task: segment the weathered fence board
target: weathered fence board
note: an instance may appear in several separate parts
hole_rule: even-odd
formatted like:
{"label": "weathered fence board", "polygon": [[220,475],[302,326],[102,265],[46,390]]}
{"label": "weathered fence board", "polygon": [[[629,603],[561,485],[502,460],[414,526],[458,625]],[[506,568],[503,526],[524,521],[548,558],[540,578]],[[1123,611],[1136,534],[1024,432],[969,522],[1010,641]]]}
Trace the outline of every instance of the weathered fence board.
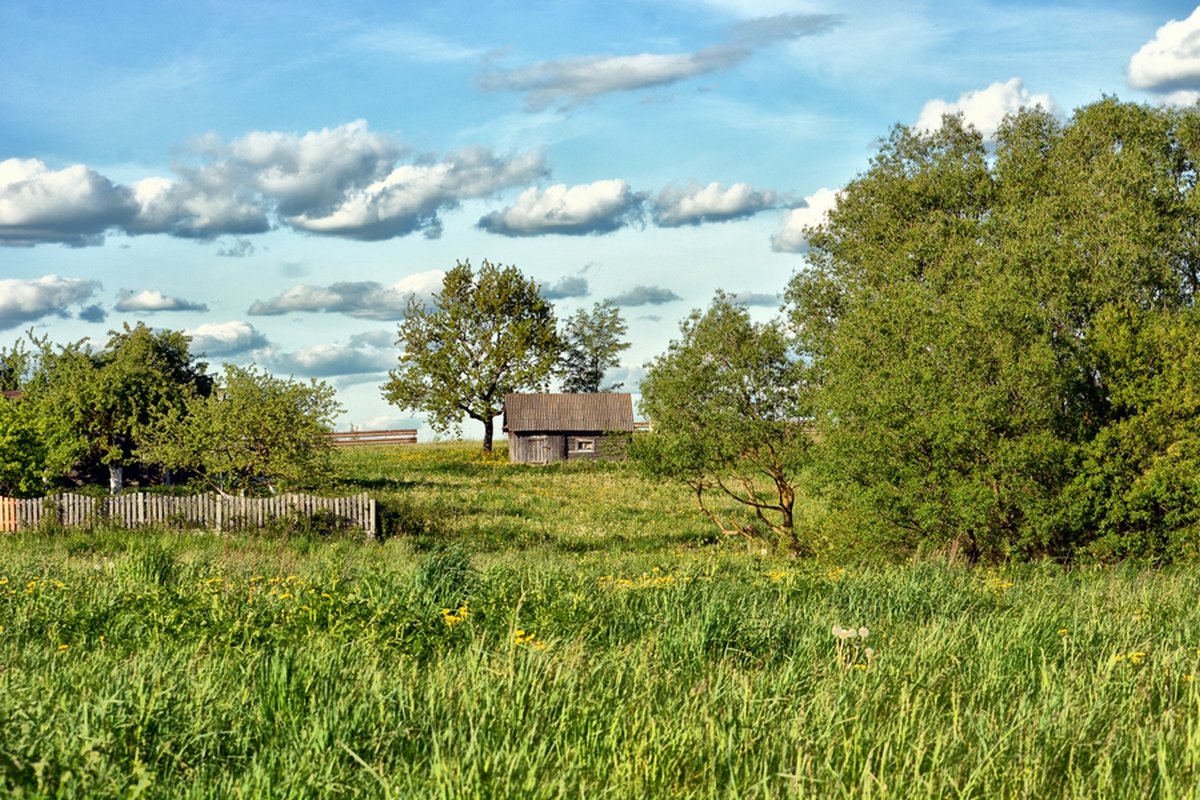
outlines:
{"label": "weathered fence board", "polygon": [[396,429],[394,430],[337,432],[326,434],[335,446],[341,447],[379,445],[401,445],[417,443],[417,429]]}
{"label": "weathered fence board", "polygon": [[374,537],[376,526],[376,501],[364,493],[352,496],[331,498],[299,494],[288,494],[265,498],[249,498],[211,494],[191,496],[174,496],[128,493],[112,497],[96,497],[67,493],[47,497],[26,499],[0,497],[0,532],[10,532],[53,524],[69,527],[84,527],[103,522],[129,528],[152,526],[175,528],[203,527],[221,531],[262,527],[275,521],[293,519],[310,520],[319,515],[329,515],[333,521],[343,521]]}

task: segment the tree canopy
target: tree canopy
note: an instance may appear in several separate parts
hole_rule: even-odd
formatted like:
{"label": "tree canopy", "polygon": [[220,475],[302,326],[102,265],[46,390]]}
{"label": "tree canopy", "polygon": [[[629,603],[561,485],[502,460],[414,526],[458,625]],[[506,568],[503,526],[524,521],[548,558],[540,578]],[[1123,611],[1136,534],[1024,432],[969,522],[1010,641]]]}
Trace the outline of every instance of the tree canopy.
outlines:
{"label": "tree canopy", "polygon": [[559,366],[562,377],[562,390],[566,392],[589,392],[614,391],[622,387],[622,383],[603,385],[604,377],[608,370],[620,365],[619,354],[630,347],[630,343],[621,339],[628,329],[616,305],[609,300],[594,304],[591,310],[580,309],[564,323],[562,332],[563,350]]}
{"label": "tree canopy", "polygon": [[[747,310],[719,292],[706,312],[695,311],[681,323],[681,337],[671,343],[666,353],[651,362],[641,389],[641,409],[651,421],[653,432],[634,437],[630,452],[644,470],[655,477],[674,477],[688,484],[704,514],[726,534],[772,538],[788,549],[803,550],[805,546],[793,526],[796,485],[809,445],[804,364],[795,357],[792,337],[782,322],[753,323]],[[723,516],[705,499],[708,492],[732,501],[746,513]]]}
{"label": "tree canopy", "polygon": [[1196,177],[1200,150],[1200,112],[1124,104],[1108,99],[1081,109],[1065,124],[1039,109],[1022,111],[1006,120],[992,149],[957,117],[947,117],[937,132],[895,128],[866,171],[847,186],[825,223],[809,231],[809,267],[795,275],[786,292],[802,355],[819,379],[818,451],[830,498],[850,512],[857,525],[905,546],[929,544],[962,548],[970,557],[1011,554],[1068,556],[1084,547],[1110,555],[1159,556],[1197,545],[1200,493],[1184,476],[1200,467],[1186,424],[1196,386],[1193,360],[1181,357],[1198,343],[1193,306],[1198,274]]}
{"label": "tree canopy", "polygon": [[477,273],[468,262],[460,262],[445,275],[443,286],[428,305],[413,297],[408,303],[403,321],[398,325],[399,364],[382,388],[384,398],[398,407],[426,411],[432,428],[443,432],[456,427],[465,416],[483,424],[483,451],[492,451],[493,419],[501,413],[505,394],[546,387],[562,349],[551,304],[541,296],[538,285],[514,267],[483,261]]}
{"label": "tree canopy", "polygon": [[340,409],[330,385],[314,380],[307,383],[279,378],[255,369],[225,365],[223,376],[216,390],[208,396],[191,395],[184,406],[161,418],[147,436],[138,454],[174,469],[192,470],[217,491],[242,494],[322,484],[330,472],[332,445],[326,434],[332,430],[332,420]]}

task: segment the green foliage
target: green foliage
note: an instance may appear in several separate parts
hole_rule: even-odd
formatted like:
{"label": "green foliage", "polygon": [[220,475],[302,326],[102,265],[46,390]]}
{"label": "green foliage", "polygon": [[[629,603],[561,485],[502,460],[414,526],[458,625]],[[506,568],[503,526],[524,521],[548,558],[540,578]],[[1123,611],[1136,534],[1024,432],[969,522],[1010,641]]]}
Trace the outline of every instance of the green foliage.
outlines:
{"label": "green foliage", "polygon": [[[1200,208],[1194,187],[1200,144],[1200,112],[1123,104],[1111,99],[1080,109],[1065,126],[1041,110],[1024,110],[1003,124],[992,156],[977,133],[952,116],[934,133],[895,128],[866,172],[847,185],[826,223],[809,232],[811,268],[794,276],[787,293],[803,354],[819,384],[817,454],[830,500],[847,511],[854,526],[901,547],[960,547],[970,558],[1049,554],[1066,557],[1099,535],[1096,553],[1158,557],[1192,539],[1200,499],[1183,477],[1193,464],[1179,393],[1189,368],[1166,362],[1196,340],[1190,317],[1200,260],[1194,235]],[[1122,345],[1127,327],[1174,331]],[[1152,395],[1122,400],[1135,386]]]}
{"label": "green foliage", "polygon": [[610,300],[593,304],[591,311],[581,309],[565,322],[562,333],[563,349],[559,365],[563,391],[591,393],[614,391],[622,387],[621,383],[602,387],[606,371],[620,365],[619,354],[630,347],[630,343],[622,340],[628,329],[617,308]]}
{"label": "green foliage", "polygon": [[208,397],[190,396],[183,408],[161,419],[158,425],[149,432],[139,454],[174,469],[196,470],[212,485],[221,491],[242,493],[321,484],[328,479],[332,446],[325,434],[332,430],[332,420],[340,409],[332,387],[320,381],[301,382],[278,378],[255,369],[225,365],[220,387]]}
{"label": "green foliage", "polygon": [[[792,338],[779,322],[753,323],[746,309],[736,304],[731,297],[719,292],[706,312],[694,311],[681,325],[681,338],[671,343],[667,352],[650,363],[646,379],[641,383],[641,408],[652,423],[653,433],[635,436],[629,453],[650,476],[679,479],[689,486],[704,514],[725,533],[776,537],[784,547],[804,549],[794,527],[795,488],[809,445],[804,365],[794,354]],[[705,502],[709,491],[733,500],[754,518],[748,522],[741,513],[725,519]]]}
{"label": "green foliage", "polygon": [[[148,431],[169,416],[179,416],[191,398],[204,396],[211,391],[211,379],[205,374],[206,364],[196,362],[188,353],[188,337],[178,331],[153,331],[141,322],[134,327],[112,332],[105,348],[94,354],[78,343],[54,350],[43,340],[38,369],[28,384],[28,397],[38,410],[40,428],[47,446],[46,473],[57,478],[82,462],[97,462],[109,466],[117,476],[119,468],[139,461],[136,450]],[[111,488],[119,490],[119,479]]]}
{"label": "green foliage", "polygon": [[0,396],[0,495],[22,497],[36,496],[44,491],[43,468],[46,457],[45,447],[39,432],[35,406],[23,399],[5,399]]}
{"label": "green foliage", "polygon": [[398,330],[400,348],[399,365],[382,388],[385,399],[399,407],[427,411],[432,428],[443,432],[456,427],[465,416],[481,422],[484,429],[484,451],[492,450],[492,420],[501,413],[504,396],[511,392],[545,387],[561,351],[551,304],[540,296],[537,282],[523,276],[517,268],[484,261],[477,274],[468,262],[460,262],[444,276],[443,288],[428,307],[412,297]]}

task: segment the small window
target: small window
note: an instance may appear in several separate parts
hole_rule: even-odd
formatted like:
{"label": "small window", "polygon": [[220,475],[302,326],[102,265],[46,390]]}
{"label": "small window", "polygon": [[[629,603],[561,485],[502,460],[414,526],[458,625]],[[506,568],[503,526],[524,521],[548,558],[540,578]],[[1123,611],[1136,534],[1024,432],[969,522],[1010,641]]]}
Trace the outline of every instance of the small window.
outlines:
{"label": "small window", "polygon": [[575,450],[578,452],[595,452],[595,439],[575,439]]}

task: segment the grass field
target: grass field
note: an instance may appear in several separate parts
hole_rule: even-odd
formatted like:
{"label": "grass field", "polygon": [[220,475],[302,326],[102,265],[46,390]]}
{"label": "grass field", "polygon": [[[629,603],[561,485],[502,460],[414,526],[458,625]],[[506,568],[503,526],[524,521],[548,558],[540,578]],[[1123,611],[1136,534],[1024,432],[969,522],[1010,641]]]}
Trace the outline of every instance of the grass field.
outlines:
{"label": "grass field", "polygon": [[367,487],[383,500],[388,537],[382,543],[282,529],[251,536],[108,531],[10,535],[0,540],[0,786],[12,796],[125,797],[1193,797],[1200,780],[1200,573],[1195,570],[1063,569],[1047,564],[976,570],[935,562],[875,566],[777,558],[731,542],[716,542],[682,489],[646,483],[618,464],[535,469],[482,460],[460,445],[350,453],[339,468],[347,488]]}

